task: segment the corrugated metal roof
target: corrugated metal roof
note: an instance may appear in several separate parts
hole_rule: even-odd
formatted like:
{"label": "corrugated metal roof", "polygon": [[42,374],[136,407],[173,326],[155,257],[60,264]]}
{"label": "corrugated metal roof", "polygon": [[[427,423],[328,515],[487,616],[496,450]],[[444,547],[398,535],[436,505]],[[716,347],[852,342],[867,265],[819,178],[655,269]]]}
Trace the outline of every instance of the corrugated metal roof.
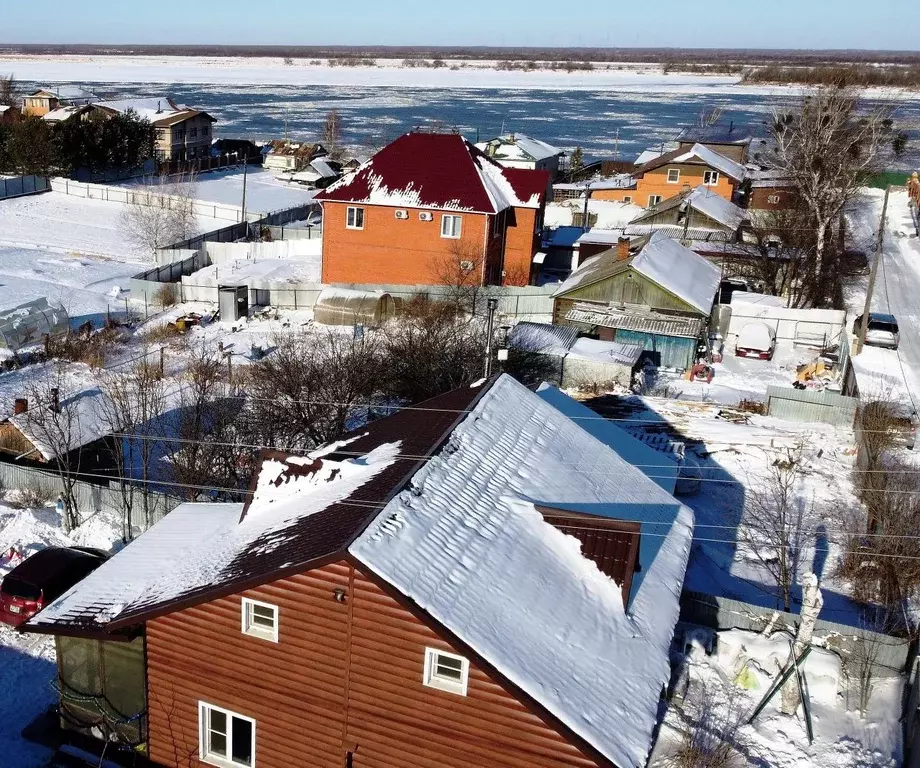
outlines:
{"label": "corrugated metal roof", "polygon": [[530,322],[519,322],[511,331],[508,340],[508,345],[512,348],[527,352],[563,355],[572,347],[578,336],[578,330],[572,327]]}
{"label": "corrugated metal roof", "polygon": [[617,308],[606,308],[599,305],[585,304],[579,303],[565,315],[568,321],[589,325],[660,335],[688,338],[698,338],[702,331],[704,320],[700,318],[670,316],[639,309],[622,310]]}

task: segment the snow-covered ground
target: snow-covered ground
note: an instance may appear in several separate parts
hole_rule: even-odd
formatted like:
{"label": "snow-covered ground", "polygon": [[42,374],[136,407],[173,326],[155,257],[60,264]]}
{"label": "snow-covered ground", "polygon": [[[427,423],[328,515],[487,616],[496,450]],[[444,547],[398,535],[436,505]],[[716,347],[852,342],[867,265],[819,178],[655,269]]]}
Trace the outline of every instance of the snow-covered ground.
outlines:
{"label": "snow-covered ground", "polygon": [[497,70],[495,61],[445,62],[446,66],[437,68],[423,67],[403,68],[402,60],[379,59],[374,67],[331,67],[324,61],[318,64],[299,59],[287,66],[282,58],[150,56],[79,56],[4,55],[0,60],[0,71],[13,71],[18,79],[63,82],[211,83],[215,84],[358,85],[439,88],[448,87],[487,88],[591,89],[609,87],[639,91],[651,89],[696,92],[735,88],[740,78],[731,76],[664,74],[658,65],[598,63],[593,70],[573,72],[540,70],[530,72]]}
{"label": "snow-covered ground", "polygon": [[[301,185],[284,181],[267,170],[258,167],[249,169],[246,175],[246,211],[267,213],[302,205],[311,201],[317,192]],[[244,175],[242,171],[234,168],[200,174],[195,181],[193,194],[199,200],[238,206],[242,206],[243,181]],[[142,181],[135,180],[130,182],[122,182],[123,186],[140,184]]]}
{"label": "snow-covered ground", "polygon": [[[916,413],[920,404],[920,309],[917,304],[920,293],[920,245],[910,213],[906,191],[894,188],[890,194],[882,257],[871,305],[874,311],[896,315],[900,331],[900,345],[897,351],[866,346],[861,355],[853,358],[858,384],[862,395],[897,399],[908,412]],[[867,189],[858,203],[850,212],[850,221],[855,241],[871,253],[878,228],[884,191]],[[846,298],[855,315],[862,314],[867,282],[865,278],[851,285]]]}
{"label": "snow-covered ground", "polygon": [[[99,320],[110,306],[115,310],[124,300],[131,276],[150,266],[151,261],[128,236],[122,223],[124,204],[85,199],[56,192],[0,201],[0,308],[7,308],[41,297],[62,302],[74,321]],[[201,231],[217,229],[228,223],[200,216],[197,224]]]}
{"label": "snow-covered ground", "polygon": [[[781,768],[804,768],[809,765],[824,768],[893,768],[901,762],[901,701],[903,682],[900,678],[878,679],[865,716],[861,718],[854,703],[856,684],[841,667],[841,657],[821,648],[813,650],[803,667],[808,684],[814,728],[814,743],[809,745],[803,715],[783,715],[779,708],[779,694],[751,725],[743,724],[733,736],[742,765]],[[691,651],[689,663],[689,686],[684,700],[671,703],[650,768],[663,768],[666,758],[676,746],[685,723],[697,721],[702,704],[716,707],[717,717],[740,720],[752,712],[788,658],[789,648],[788,636],[780,632],[766,636],[747,631],[732,630],[717,633],[717,652],[708,657],[699,645]]]}
{"label": "snow-covered ground", "polygon": [[[814,570],[826,591],[823,618],[843,623],[855,620],[854,606],[847,596],[850,587],[836,578],[837,567],[846,545],[846,533],[858,525],[860,511],[856,502],[851,477],[855,452],[853,431],[824,424],[803,424],[770,417],[751,415],[745,423],[736,423],[723,417],[720,405],[665,398],[631,398],[618,407],[614,418],[626,419],[620,424],[633,433],[660,432],[662,420],[670,426],[669,433],[686,442],[690,453],[700,462],[702,480],[699,492],[681,499],[696,512],[695,541],[685,584],[689,589],[775,607],[770,576],[747,545],[739,547],[739,527],[759,524],[745,510],[750,495],[772,483],[770,468],[775,460],[788,460],[788,450],[800,457],[802,470],[795,492],[797,502],[804,511],[801,547],[796,564],[799,577]],[[644,425],[648,420],[657,426]]]}
{"label": "snow-covered ground", "polygon": [[[56,673],[54,642],[52,637],[19,633],[4,624],[0,624],[0,764],[5,768],[40,768],[50,757],[50,751],[21,739],[20,731],[56,700],[50,684]],[[118,521],[103,515],[96,515],[67,536],[63,533],[59,516],[53,507],[33,509],[17,509],[4,502],[0,496],[0,578],[12,569],[9,560],[1,556],[15,546],[26,556],[48,546],[73,545],[91,546],[108,550],[114,547],[119,538],[120,525]]]}

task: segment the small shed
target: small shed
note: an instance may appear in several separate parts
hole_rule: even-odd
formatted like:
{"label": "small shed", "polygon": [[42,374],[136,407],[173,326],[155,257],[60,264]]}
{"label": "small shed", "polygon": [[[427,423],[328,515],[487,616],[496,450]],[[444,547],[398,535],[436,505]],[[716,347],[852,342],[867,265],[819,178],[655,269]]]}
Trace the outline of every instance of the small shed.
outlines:
{"label": "small shed", "polygon": [[249,288],[245,285],[220,285],[218,289],[218,303],[220,319],[224,321],[234,322],[248,316]]}
{"label": "small shed", "polygon": [[318,297],[314,309],[315,322],[326,325],[347,326],[379,326],[395,316],[396,310],[395,302],[390,293],[365,291],[342,288],[331,287],[323,290]]}
{"label": "small shed", "polygon": [[45,336],[61,336],[68,332],[70,319],[67,312],[59,302],[49,303],[47,299],[41,298],[36,300],[22,304],[10,309],[0,310],[0,348],[5,348],[14,352],[28,345],[41,342]]}

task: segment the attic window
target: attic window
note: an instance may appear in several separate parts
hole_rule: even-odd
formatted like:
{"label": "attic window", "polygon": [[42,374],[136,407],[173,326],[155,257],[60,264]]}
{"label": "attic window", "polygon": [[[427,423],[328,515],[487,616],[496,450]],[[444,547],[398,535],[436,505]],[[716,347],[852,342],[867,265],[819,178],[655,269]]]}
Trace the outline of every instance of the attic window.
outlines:
{"label": "attic window", "polygon": [[703,177],[703,181],[704,185],[709,186],[716,186],[719,182],[720,176],[719,172],[715,171],[710,171],[706,170],[708,171],[704,171]]}
{"label": "attic window", "polygon": [[278,607],[267,603],[257,601],[247,598],[242,599],[242,632],[247,635],[278,643]]}
{"label": "attic window", "polygon": [[680,169],[673,168],[668,170],[667,175],[667,183],[671,184],[675,184],[679,182],[680,176]]}
{"label": "attic window", "polygon": [[464,696],[467,694],[469,667],[468,660],[458,655],[432,648],[426,648],[423,681],[425,686]]}

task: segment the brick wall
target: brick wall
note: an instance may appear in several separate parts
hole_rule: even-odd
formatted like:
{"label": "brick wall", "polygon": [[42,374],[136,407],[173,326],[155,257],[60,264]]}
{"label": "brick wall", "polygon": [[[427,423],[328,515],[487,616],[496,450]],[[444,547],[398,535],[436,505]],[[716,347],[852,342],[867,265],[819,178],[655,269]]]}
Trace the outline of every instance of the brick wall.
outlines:
{"label": "brick wall", "polygon": [[441,237],[442,211],[431,210],[433,221],[419,220],[419,210],[408,208],[409,219],[396,219],[394,207],[364,204],[364,229],[346,229],[347,203],[324,201],[323,265],[322,283],[380,283],[410,285],[444,283],[439,273],[454,259],[458,246],[475,257],[482,264],[489,250],[494,255],[496,247],[500,249],[501,238],[493,236],[493,217],[475,213],[462,213],[462,236],[460,241]]}
{"label": "brick wall", "polygon": [[[649,196],[660,195],[663,201],[684,191],[687,187],[695,188],[703,185],[704,172],[710,169],[704,166],[685,164],[669,164],[653,171],[646,173],[638,181],[635,189],[598,190],[592,193],[592,199],[619,201],[629,198],[629,202],[644,207],[649,207]],[[709,190],[729,201],[732,200],[736,183],[720,172],[717,185],[708,186]],[[678,169],[681,175],[676,183],[667,183],[669,169]]]}

